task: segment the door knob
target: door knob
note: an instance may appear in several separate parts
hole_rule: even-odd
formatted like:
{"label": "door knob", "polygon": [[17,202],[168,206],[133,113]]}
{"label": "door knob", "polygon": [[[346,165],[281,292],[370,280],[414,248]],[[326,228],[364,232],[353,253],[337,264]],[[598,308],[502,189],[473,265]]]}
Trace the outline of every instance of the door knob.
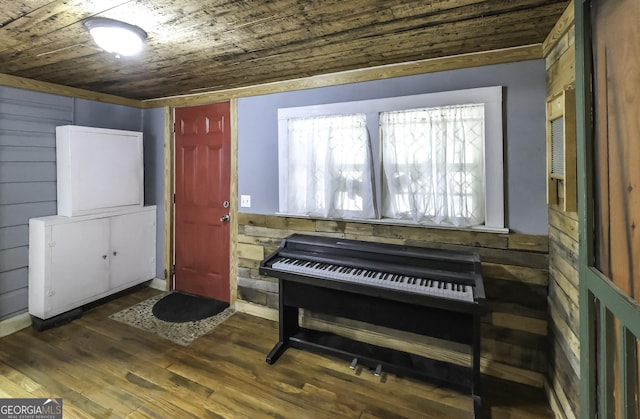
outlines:
{"label": "door knob", "polygon": [[230,216],[227,214],[223,216],[220,219],[221,222],[228,222],[230,220]]}

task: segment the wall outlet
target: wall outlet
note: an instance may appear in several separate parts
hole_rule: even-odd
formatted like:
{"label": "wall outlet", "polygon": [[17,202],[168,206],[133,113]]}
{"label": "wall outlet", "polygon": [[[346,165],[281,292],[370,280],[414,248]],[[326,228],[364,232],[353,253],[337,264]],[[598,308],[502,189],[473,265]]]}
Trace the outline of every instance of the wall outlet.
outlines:
{"label": "wall outlet", "polygon": [[240,200],[240,205],[241,207],[250,208],[251,206],[251,196],[249,195],[241,195]]}

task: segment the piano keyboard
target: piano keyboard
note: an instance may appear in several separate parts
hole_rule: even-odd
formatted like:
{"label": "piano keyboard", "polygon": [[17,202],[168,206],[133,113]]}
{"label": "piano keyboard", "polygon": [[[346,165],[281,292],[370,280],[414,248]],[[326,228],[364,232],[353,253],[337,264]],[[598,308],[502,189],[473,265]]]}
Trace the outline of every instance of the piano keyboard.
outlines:
{"label": "piano keyboard", "polygon": [[292,258],[280,258],[273,261],[272,268],[283,271],[302,274],[322,278],[355,283],[359,283],[378,287],[404,291],[443,298],[470,302],[474,301],[472,286],[449,282],[389,273],[361,268],[353,268],[329,263],[310,261]]}

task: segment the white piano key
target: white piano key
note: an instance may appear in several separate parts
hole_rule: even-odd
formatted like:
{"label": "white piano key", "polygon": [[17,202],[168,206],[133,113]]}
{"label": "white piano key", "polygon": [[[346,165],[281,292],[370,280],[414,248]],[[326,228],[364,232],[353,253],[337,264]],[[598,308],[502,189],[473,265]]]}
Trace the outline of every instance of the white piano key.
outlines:
{"label": "white piano key", "polygon": [[404,275],[373,271],[362,268],[352,268],[328,263],[300,260],[292,258],[281,258],[272,264],[272,268],[284,271],[304,274],[321,278],[337,280],[355,283],[361,283],[382,288],[393,289],[433,296],[470,302],[474,302],[473,291],[471,286],[452,283],[424,278],[409,277]]}

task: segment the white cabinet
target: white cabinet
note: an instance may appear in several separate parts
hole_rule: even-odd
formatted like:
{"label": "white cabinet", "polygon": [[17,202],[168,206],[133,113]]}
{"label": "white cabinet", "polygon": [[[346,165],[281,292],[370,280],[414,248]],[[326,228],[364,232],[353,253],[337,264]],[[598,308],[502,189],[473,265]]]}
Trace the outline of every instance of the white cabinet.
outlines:
{"label": "white cabinet", "polygon": [[45,305],[45,311],[40,313],[45,318],[58,313],[50,313],[57,307],[64,311],[66,307],[74,308],[77,301],[87,301],[96,294],[104,294],[109,288],[109,261],[106,256],[109,251],[109,220],[105,218],[96,219],[72,223],[50,224],[44,233],[47,238],[45,245],[50,252],[50,265],[51,271],[49,285],[45,291],[49,301]]}
{"label": "white cabinet", "polygon": [[120,289],[134,282],[139,283],[155,277],[155,258],[156,252],[155,239],[156,229],[155,216],[156,216],[154,205],[150,216],[149,211],[139,211],[110,217],[110,239],[111,245],[109,258],[110,262],[110,287]]}
{"label": "white cabinet", "polygon": [[57,204],[58,216],[74,216],[106,212],[129,208],[142,207],[144,202],[143,143],[141,132],[68,125],[56,127]]}
{"label": "white cabinet", "polygon": [[156,212],[155,205],[136,209],[131,209],[93,215],[70,217],[53,216],[29,219],[29,313],[41,319],[46,319],[76,308],[155,277]]}

